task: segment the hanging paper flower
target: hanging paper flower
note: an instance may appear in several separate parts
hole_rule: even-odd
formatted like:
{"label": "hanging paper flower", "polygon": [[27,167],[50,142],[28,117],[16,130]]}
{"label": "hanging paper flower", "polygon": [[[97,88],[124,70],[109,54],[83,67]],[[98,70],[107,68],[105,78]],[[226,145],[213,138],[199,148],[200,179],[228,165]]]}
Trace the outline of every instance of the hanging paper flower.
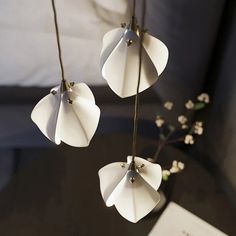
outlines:
{"label": "hanging paper flower", "polygon": [[99,121],[100,113],[100,109],[96,106],[94,97],[91,91],[87,85],[83,83],[76,84],[72,83],[68,84],[66,81],[62,81],[61,86],[58,86],[52,89],[50,94],[46,96],[36,105],[31,114],[31,117],[34,122],[46,137],[57,144],[60,144],[62,141],[72,146],[79,147],[84,147],[89,145],[89,143],[95,132]]}
{"label": "hanging paper flower", "polygon": [[[103,46],[101,54],[101,66],[102,74],[113,91],[122,98],[132,96],[136,94],[137,83],[137,79],[139,76],[139,59],[140,37],[140,30],[136,23],[135,19],[127,26],[123,25],[125,28],[118,28],[111,31],[106,34],[103,39]],[[147,89],[155,83],[166,66],[168,58],[168,50],[165,44],[158,39],[144,32],[143,37],[143,41],[142,45],[143,47],[141,71],[141,77],[139,89],[139,93]]]}
{"label": "hanging paper flower", "polygon": [[132,157],[128,155],[127,163],[118,162],[107,165],[99,170],[100,184],[100,188],[102,196],[105,202],[108,207],[115,205],[118,211],[123,217],[132,222],[135,223],[145,216],[157,205],[160,200],[160,196],[157,191],[161,183],[162,177],[162,171],[160,165],[148,162],[147,160],[135,156],[135,162],[132,162]]}

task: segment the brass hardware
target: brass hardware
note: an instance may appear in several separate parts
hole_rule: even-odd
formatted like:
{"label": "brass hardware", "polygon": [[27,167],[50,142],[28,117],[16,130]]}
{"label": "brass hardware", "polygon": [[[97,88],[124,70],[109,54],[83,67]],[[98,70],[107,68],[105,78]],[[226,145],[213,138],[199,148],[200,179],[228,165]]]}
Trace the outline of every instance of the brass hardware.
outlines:
{"label": "brass hardware", "polygon": [[124,28],[126,28],[127,24],[126,26],[126,23],[121,23],[121,27]]}
{"label": "brass hardware", "polygon": [[130,177],[129,181],[131,181],[129,182],[133,184],[135,181],[135,177]]}
{"label": "brass hardware", "polygon": [[126,41],[127,46],[129,47],[133,42],[134,41],[130,39]]}
{"label": "brass hardware", "polygon": [[74,102],[70,99],[68,99],[68,103],[71,104]]}
{"label": "brass hardware", "polygon": [[123,168],[127,167],[126,166],[125,163],[122,163],[121,166]]}
{"label": "brass hardware", "polygon": [[56,95],[57,93],[57,91],[53,90],[51,92],[52,95]]}

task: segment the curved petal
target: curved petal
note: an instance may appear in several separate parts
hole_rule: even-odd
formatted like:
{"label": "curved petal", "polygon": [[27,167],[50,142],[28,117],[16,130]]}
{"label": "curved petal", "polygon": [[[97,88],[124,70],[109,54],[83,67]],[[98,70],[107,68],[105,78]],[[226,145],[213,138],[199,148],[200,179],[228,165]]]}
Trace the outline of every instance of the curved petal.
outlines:
{"label": "curved petal", "polygon": [[[102,72],[103,76],[107,81],[109,85],[114,92],[121,97],[127,97],[135,95],[137,87],[139,71],[139,38],[135,33],[135,38],[132,39],[131,45],[127,46],[127,39],[126,34],[131,34],[128,29],[125,35],[111,53],[105,62],[102,68]],[[152,61],[148,55],[145,49],[143,51],[142,63],[141,76],[140,88],[139,92],[141,92],[148,88],[154,84],[158,78],[158,73]]]}
{"label": "curved petal", "polygon": [[45,136],[49,139],[57,144],[60,144],[60,140],[55,137],[55,132],[57,123],[58,113],[60,105],[60,93],[58,93],[54,95],[50,94],[46,96],[37,103],[33,110],[31,114],[31,118]]}
{"label": "curved petal", "polygon": [[[119,213],[125,218],[131,222],[135,223],[145,216],[157,205],[160,200],[160,194],[154,190],[138,173],[133,171],[129,171],[119,184],[113,193],[118,195],[115,201],[115,205]],[[134,175],[135,181],[132,183],[129,178]]]}
{"label": "curved petal", "polygon": [[62,95],[62,100],[58,116],[58,122],[56,130],[56,137],[60,138],[64,142],[72,146],[79,147],[84,147],[89,145],[90,141],[94,134],[98,125],[99,120],[100,116],[100,109],[95,105],[87,99],[81,98],[81,97],[77,99],[73,100],[71,105],[67,100],[67,95],[66,93]]}
{"label": "curved petal", "polygon": [[124,176],[125,176],[128,169],[128,165],[126,163],[118,162],[116,163],[112,163],[100,169],[98,173],[99,174],[100,184],[100,188],[102,196],[107,206],[109,207],[113,205],[115,200],[112,196],[111,198],[112,193]]}
{"label": "curved petal", "polygon": [[103,45],[100,58],[100,63],[101,69],[109,56],[114,49],[122,38],[123,34],[124,34],[125,30],[124,28],[117,28],[115,29],[110,31],[105,34],[103,38]]}
{"label": "curved petal", "polygon": [[[159,188],[162,181],[162,170],[160,165],[155,163],[152,163],[144,159],[139,157],[135,157],[135,162],[137,166],[142,166],[140,165],[144,164],[144,167],[139,169],[139,173],[149,185],[151,185],[156,191]],[[132,159],[132,156],[128,156],[127,159],[128,163],[130,163]]]}
{"label": "curved petal", "polygon": [[78,96],[84,98],[88,99],[91,102],[95,104],[95,99],[93,94],[89,87],[84,83],[77,83],[72,86],[72,92],[70,92],[70,98],[73,100],[77,98]]}
{"label": "curved petal", "polygon": [[156,68],[158,72],[159,77],[160,75],[163,71],[165,68],[167,64],[169,54],[168,49],[164,43],[158,39],[146,33],[145,35],[144,33],[144,38],[143,45],[148,54]]}

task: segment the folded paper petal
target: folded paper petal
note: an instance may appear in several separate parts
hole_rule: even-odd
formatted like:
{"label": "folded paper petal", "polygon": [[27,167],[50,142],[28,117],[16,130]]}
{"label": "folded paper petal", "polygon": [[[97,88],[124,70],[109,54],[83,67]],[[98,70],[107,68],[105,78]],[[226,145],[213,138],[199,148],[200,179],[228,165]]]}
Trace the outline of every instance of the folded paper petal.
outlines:
{"label": "folded paper petal", "polygon": [[156,191],[160,185],[162,177],[161,168],[158,164],[154,164],[149,162],[144,159],[135,156],[135,170],[130,169],[131,158],[129,155],[127,164],[119,162],[110,164],[106,166],[99,170],[100,186],[101,193],[105,202],[107,206],[115,205],[118,211],[123,217],[132,222],[135,223],[146,215],[157,205],[160,200],[160,194]]}
{"label": "folded paper petal", "polygon": [[[113,30],[112,30],[106,33],[103,38],[103,47],[101,53],[100,59],[101,71],[104,65],[104,64],[109,56],[115,48],[119,42],[122,38],[125,31],[125,29],[123,28],[118,28]],[[106,79],[105,76],[104,79]]]}
{"label": "folded paper petal", "polygon": [[[102,75],[107,81],[112,90],[121,97],[127,97],[135,95],[137,86],[139,71],[139,52],[140,38],[137,33],[129,29],[122,29],[116,29],[109,32],[104,36],[103,43],[103,47],[101,55],[101,59]],[[142,60],[141,79],[139,92],[141,92],[152,86],[157,81],[158,77],[163,71],[167,63],[168,57],[168,49],[161,41],[145,33],[144,35]]]}
{"label": "folded paper petal", "polygon": [[131,222],[135,223],[148,214],[157,205],[160,200],[160,194],[152,188],[136,171],[135,176],[135,180],[132,184],[130,180],[131,175],[135,175],[130,170],[119,184],[113,193],[115,200],[115,205],[119,213],[125,218]]}
{"label": "folded paper petal", "polygon": [[31,117],[32,119],[43,133],[47,137],[52,141],[58,144],[62,141],[72,146],[79,147],[84,147],[89,145],[89,143],[95,132],[99,121],[100,114],[100,110],[95,104],[94,96],[91,91],[85,83],[78,84],[72,85],[68,91],[61,92],[60,87],[57,87],[51,90],[51,94],[48,95],[39,102],[35,107],[32,112]]}
{"label": "folded paper petal", "polygon": [[56,135],[55,135],[57,123],[58,114],[60,106],[60,99],[61,99],[59,94],[53,95],[54,94],[49,94],[39,101],[37,105],[34,108],[31,114],[31,118],[45,136],[52,141],[59,145],[61,141],[59,140],[61,139],[56,139]]}
{"label": "folded paper petal", "polygon": [[114,205],[114,198],[111,197],[112,193],[116,187],[122,179],[126,174],[128,169],[128,165],[124,163],[120,162],[116,162],[118,163],[114,163],[107,165],[99,170],[98,175],[99,173],[100,183],[100,187],[101,193],[105,203],[109,207],[113,205]]}

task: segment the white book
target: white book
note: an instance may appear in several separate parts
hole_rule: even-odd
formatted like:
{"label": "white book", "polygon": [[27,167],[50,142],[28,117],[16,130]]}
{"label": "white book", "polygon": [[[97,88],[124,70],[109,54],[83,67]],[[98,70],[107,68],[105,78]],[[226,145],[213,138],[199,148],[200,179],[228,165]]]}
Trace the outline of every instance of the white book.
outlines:
{"label": "white book", "polygon": [[173,202],[170,202],[161,216],[149,234],[149,236],[227,236],[227,235],[206,222],[185,209]]}

